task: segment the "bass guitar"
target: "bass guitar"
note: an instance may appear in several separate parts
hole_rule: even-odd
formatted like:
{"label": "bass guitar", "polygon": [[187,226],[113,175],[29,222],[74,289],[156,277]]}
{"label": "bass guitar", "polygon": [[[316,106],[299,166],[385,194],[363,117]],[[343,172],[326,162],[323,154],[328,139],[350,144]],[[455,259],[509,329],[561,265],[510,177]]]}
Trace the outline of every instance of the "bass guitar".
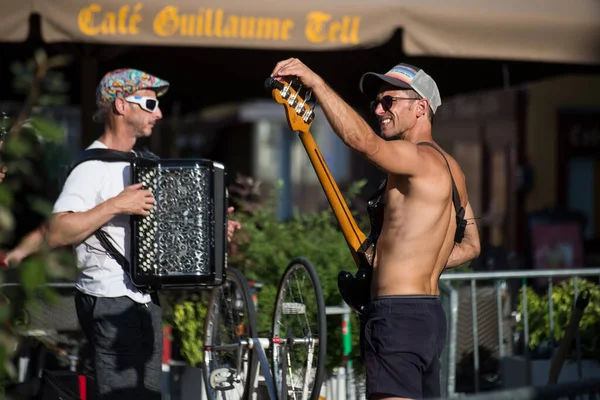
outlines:
{"label": "bass guitar", "polygon": [[383,212],[382,194],[385,187],[385,181],[377,194],[370,199],[368,209],[371,225],[371,231],[368,237],[359,228],[344,199],[310,131],[311,126],[315,116],[314,109],[316,102],[311,101],[312,93],[293,81],[279,81],[268,77],[265,82],[265,88],[270,91],[273,98],[276,102],[284,106],[287,122],[290,129],[297,133],[305,149],[322,187],[354,260],[357,266],[357,271],[353,274],[348,271],[341,271],[338,275],[338,288],[343,300],[353,310],[362,316],[370,300],[370,289],[375,253],[375,246],[380,231]]}

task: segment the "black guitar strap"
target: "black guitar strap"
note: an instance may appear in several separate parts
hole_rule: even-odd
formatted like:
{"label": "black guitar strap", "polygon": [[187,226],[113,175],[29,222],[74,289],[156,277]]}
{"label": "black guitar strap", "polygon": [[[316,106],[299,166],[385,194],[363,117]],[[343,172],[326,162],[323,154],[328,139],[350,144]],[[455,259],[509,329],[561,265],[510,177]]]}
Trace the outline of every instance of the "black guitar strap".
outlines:
{"label": "black guitar strap", "polygon": [[462,206],[460,198],[448,161],[442,151],[438,147],[433,144],[429,142],[421,142],[417,145],[425,145],[430,147],[434,149],[440,153],[446,162],[449,170],[452,182],[453,199],[453,203],[455,208],[456,214],[456,218],[457,226],[455,236],[455,243],[461,243],[464,237],[464,233],[466,226],[466,221],[464,218],[465,210]]}
{"label": "black guitar strap", "polygon": [[[130,162],[137,158],[146,158],[156,160],[160,158],[146,148],[140,151],[125,152],[111,149],[96,148],[94,149],[88,149],[82,152],[69,166],[68,171],[64,177],[63,183],[71,172],[79,165],[84,162],[95,160],[95,161],[112,162]],[[100,228],[93,233],[108,255],[114,259],[123,269],[130,277],[130,265],[127,259],[114,245],[114,239],[105,231]],[[141,292],[150,293],[153,291],[151,288],[140,288]]]}

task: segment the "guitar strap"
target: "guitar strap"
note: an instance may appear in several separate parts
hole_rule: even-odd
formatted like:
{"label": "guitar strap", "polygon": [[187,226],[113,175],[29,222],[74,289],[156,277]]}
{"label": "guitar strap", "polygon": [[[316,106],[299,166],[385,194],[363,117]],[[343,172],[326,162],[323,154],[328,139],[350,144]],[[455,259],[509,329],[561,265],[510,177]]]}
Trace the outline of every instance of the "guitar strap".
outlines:
{"label": "guitar strap", "polygon": [[442,151],[438,147],[433,144],[429,142],[421,142],[417,145],[425,145],[430,147],[434,149],[440,153],[446,162],[451,177],[452,183],[453,198],[453,202],[456,214],[456,218],[457,226],[455,236],[455,243],[461,243],[464,237],[464,233],[466,226],[466,221],[464,218],[465,210],[462,206],[460,198],[448,161]]}
{"label": "guitar strap", "polygon": [[[454,241],[457,243],[461,243],[464,237],[464,232],[466,227],[465,210],[462,206],[460,198],[448,161],[439,148],[429,142],[421,142],[417,145],[426,145],[433,148],[440,153],[446,162],[452,181],[452,188],[453,202],[456,214],[456,218],[457,226]],[[387,183],[387,177],[382,182],[378,189],[369,199],[369,204],[381,203],[383,194]]]}

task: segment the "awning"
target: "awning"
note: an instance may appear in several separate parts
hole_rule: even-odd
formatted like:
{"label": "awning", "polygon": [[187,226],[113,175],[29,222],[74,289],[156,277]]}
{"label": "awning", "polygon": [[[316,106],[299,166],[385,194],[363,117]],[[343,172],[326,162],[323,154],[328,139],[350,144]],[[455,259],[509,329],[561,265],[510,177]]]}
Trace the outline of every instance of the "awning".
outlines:
{"label": "awning", "polygon": [[[79,42],[142,45],[231,47],[288,50],[326,50],[376,46],[389,40],[397,29],[403,29],[402,51],[408,55],[554,62],[588,64],[600,63],[600,0],[565,1],[561,0],[423,0],[418,2],[407,0],[307,0],[303,1],[241,0],[98,0],[94,2],[74,2],[70,0],[35,0],[33,10],[41,15],[41,35],[46,42]],[[23,26],[16,22],[23,17],[25,6],[18,0],[0,4],[0,21],[8,21],[6,26],[0,26],[0,41],[24,40]]]}
{"label": "awning", "polygon": [[34,9],[33,0],[17,0],[13,1],[6,1],[0,2],[0,42],[20,42],[26,40],[29,34],[29,18]]}

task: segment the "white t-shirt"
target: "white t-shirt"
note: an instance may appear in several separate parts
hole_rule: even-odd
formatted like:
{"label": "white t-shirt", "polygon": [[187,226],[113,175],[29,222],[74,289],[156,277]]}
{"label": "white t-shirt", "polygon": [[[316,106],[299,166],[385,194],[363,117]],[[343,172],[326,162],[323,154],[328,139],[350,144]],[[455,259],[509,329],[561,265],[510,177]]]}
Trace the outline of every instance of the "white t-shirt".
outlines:
{"label": "white t-shirt", "polygon": [[[126,186],[130,185],[130,167],[128,162],[105,162],[93,160],[81,163],[70,173],[53,208],[53,213],[66,212],[84,212],[89,210],[122,192]],[[114,297],[127,296],[139,303],[146,303],[151,301],[150,295],[142,293],[131,281],[127,274],[116,260],[107,255],[104,249],[95,236],[93,234],[82,243],[75,246],[78,265],[82,270],[75,287],[82,292],[91,295],[101,297]],[[102,227],[114,240],[113,245],[130,261],[130,217],[126,215],[117,215]],[[108,148],[104,144],[95,140],[88,148]]]}

